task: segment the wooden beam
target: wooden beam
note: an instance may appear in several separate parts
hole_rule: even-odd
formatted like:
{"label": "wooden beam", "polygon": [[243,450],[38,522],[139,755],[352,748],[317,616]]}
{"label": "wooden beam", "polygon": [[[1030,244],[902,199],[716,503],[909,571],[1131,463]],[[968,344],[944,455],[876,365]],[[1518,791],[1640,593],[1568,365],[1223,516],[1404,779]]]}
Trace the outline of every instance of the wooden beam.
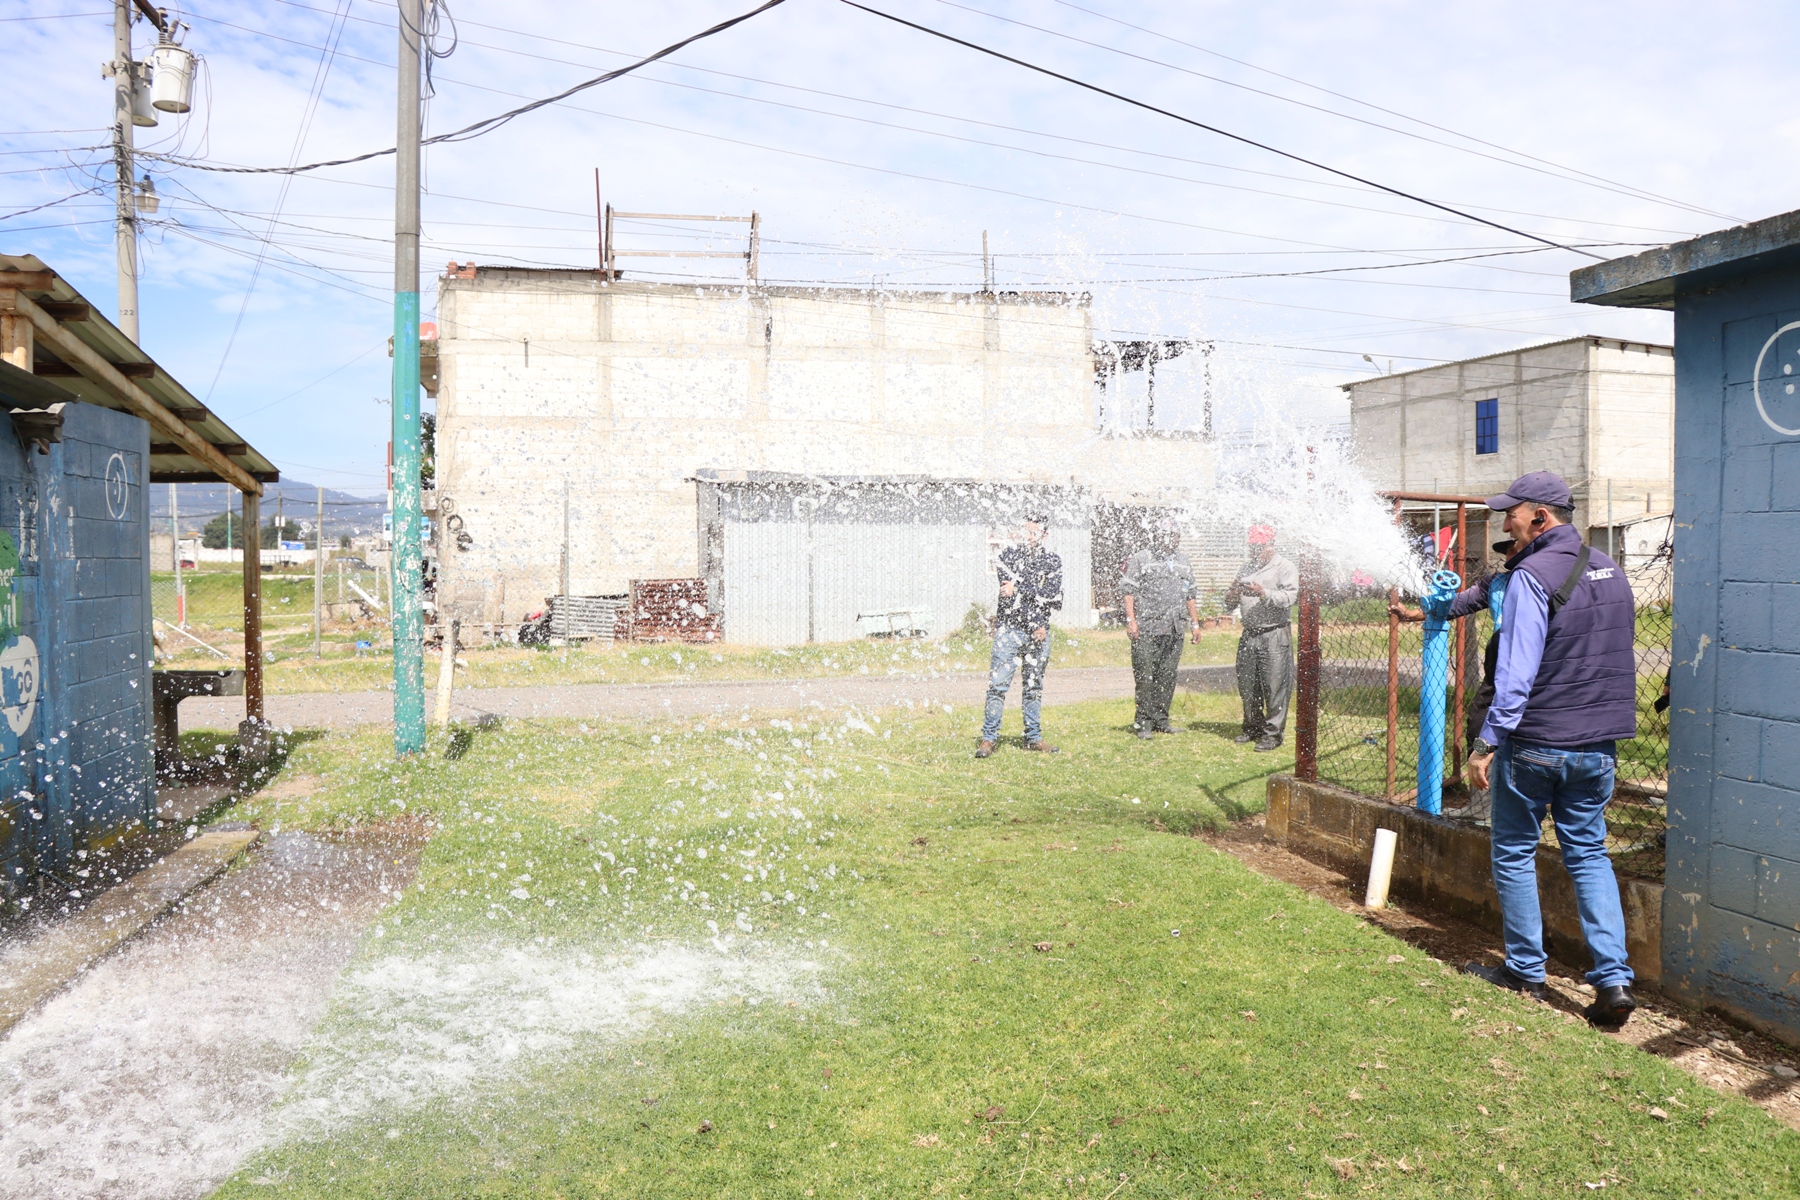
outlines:
{"label": "wooden beam", "polygon": [[172,414],[185,423],[195,424],[203,422],[209,418],[211,414],[205,408],[191,408],[187,409],[171,409]]}
{"label": "wooden beam", "polygon": [[242,497],[243,599],[245,670],[244,689],[247,721],[260,725],[264,720],[264,694],[262,628],[262,616],[260,606],[260,561],[261,539],[258,492],[245,490]]}
{"label": "wooden beam", "polygon": [[[219,482],[216,472],[197,470],[189,471],[152,469],[148,473],[148,480],[152,483],[202,483]],[[260,482],[265,484],[279,482],[279,471],[254,471],[248,472]]]}
{"label": "wooden beam", "polygon": [[66,362],[76,366],[86,377],[156,428],[187,448],[189,454],[212,469],[224,480],[248,495],[260,495],[262,485],[246,471],[226,457],[156,399],[125,377],[115,366],[60,325],[39,306],[17,289],[0,288],[0,312],[10,312],[27,317],[35,328],[37,337]]}
{"label": "wooden beam", "polygon": [[62,322],[79,321],[87,321],[91,315],[90,306],[84,301],[66,301],[38,300],[38,304],[48,314]]}
{"label": "wooden beam", "polygon": [[[54,360],[42,360],[35,363],[33,373],[41,377],[83,377],[83,372],[68,363]],[[127,362],[110,364],[119,374],[127,378],[146,378],[154,376],[156,368],[154,363]]]}
{"label": "wooden beam", "polygon": [[0,288],[14,288],[30,290],[47,290],[53,287],[56,279],[55,273],[49,270],[33,271],[0,270]]}
{"label": "wooden beam", "polygon": [[[149,452],[152,456],[180,455],[189,453],[186,447],[173,443],[150,443]],[[251,452],[248,444],[241,442],[232,442],[228,443],[212,443],[220,452],[229,456],[243,456]]]}

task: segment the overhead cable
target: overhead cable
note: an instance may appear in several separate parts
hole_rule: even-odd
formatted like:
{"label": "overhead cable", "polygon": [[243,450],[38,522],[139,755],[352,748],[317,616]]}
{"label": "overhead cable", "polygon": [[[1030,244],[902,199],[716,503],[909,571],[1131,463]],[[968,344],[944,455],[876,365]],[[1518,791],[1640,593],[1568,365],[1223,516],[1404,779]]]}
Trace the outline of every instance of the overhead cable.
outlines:
{"label": "overhead cable", "polygon": [[932,28],[850,0],[840,0],[847,5],[873,15],[984,54],[1183,123],[1441,211],[1558,249],[1580,254],[1598,261],[1605,261],[1604,256],[1572,247],[1542,236],[1502,224],[1404,190],[1381,183],[1274,146],[1174,112]]}
{"label": "overhead cable", "polygon": [[[457,130],[423,139],[425,145],[464,141],[494,131],[517,117],[559,102],[581,92],[611,81],[669,56],[689,45],[722,32],[782,4],[786,0],[767,0],[762,5],[750,11],[717,24],[625,66],[577,84],[558,93],[492,116]],[[198,169],[235,174],[299,174],[323,168],[352,164],[394,154],[394,147],[347,158],[287,167],[227,167],[175,159],[168,160]]]}
{"label": "overhead cable", "polygon": [[[1522,163],[1511,163],[1503,159],[1494,160],[1525,169],[1554,175],[1554,171],[1541,171],[1544,167],[1569,172],[1608,190],[1619,189],[1638,197],[1701,214],[1740,223],[1745,222],[1743,218],[1721,213],[1645,190],[1629,184],[1558,163],[1441,125],[1291,76],[1173,36],[1066,0],[1052,0],[1056,4],[1136,30],[1279,79],[1285,80],[1327,95],[1483,146],[1538,163],[1542,167],[1532,167]],[[1272,93],[1259,93],[1296,103],[1303,103]],[[1394,130],[1406,136],[1422,137],[1402,130]],[[1435,144],[1445,145],[1432,139],[1420,138]],[[1346,114],[1337,113],[1347,119],[1358,120]],[[1480,153],[1464,149],[1465,153]],[[1232,86],[1243,86],[1224,81]]]}

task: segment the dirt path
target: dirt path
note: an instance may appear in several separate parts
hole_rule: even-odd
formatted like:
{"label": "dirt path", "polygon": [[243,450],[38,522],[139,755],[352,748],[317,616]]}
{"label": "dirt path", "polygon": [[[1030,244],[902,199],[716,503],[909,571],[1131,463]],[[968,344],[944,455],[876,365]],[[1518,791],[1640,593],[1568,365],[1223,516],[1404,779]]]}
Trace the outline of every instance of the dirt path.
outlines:
{"label": "dirt path", "polygon": [[[173,913],[19,1022],[0,1046],[0,1196],[159,1199],[204,1196],[255,1150],[290,1066],[365,928],[413,875],[419,839],[406,829],[394,828],[336,843],[293,832],[269,837],[245,864],[191,895]],[[29,953],[29,943],[8,947],[8,953]]]}
{"label": "dirt path", "polygon": [[[1707,1087],[1754,1102],[1795,1129],[1800,1129],[1800,1078],[1777,1071],[1800,1069],[1800,1051],[1717,1016],[1680,1006],[1654,989],[1636,989],[1640,1008],[1615,1037],[1678,1066]],[[1288,882],[1349,912],[1354,913],[1453,967],[1472,960],[1498,965],[1501,960],[1499,935],[1454,917],[1394,901],[1384,910],[1362,908],[1358,885],[1337,870],[1310,861],[1264,839],[1261,815],[1204,837],[1208,843],[1235,856],[1261,874]],[[1575,1020],[1593,995],[1580,970],[1553,959],[1549,962],[1550,1003]],[[1686,1102],[1693,1106],[1701,1101],[1690,1097]]]}
{"label": "dirt path", "polygon": [[[812,706],[882,708],[915,705],[978,706],[985,700],[986,674],[967,672],[908,676],[850,676],[696,683],[558,685],[460,690],[453,693],[452,716],[465,722],[489,714],[505,717],[586,718],[696,718],[750,710],[793,710]],[[277,726],[344,729],[392,722],[392,695],[388,691],[309,693],[268,696],[266,714]],[[1132,696],[1131,670],[1113,667],[1055,669],[1054,664],[1046,675],[1044,703],[1050,705]],[[195,698],[182,703],[182,728],[233,729],[244,717],[242,700]],[[1231,668],[1200,668],[1183,670],[1183,685],[1217,691],[1215,676]],[[430,712],[436,694],[428,688],[425,701]],[[1008,706],[1018,702],[1016,682]]]}

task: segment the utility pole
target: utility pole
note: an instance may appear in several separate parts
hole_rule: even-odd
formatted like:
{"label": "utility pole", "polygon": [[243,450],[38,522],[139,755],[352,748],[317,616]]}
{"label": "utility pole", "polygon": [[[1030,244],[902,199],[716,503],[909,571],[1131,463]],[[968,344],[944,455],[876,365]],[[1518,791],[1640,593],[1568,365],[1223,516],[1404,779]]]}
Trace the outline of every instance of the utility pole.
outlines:
{"label": "utility pole", "polygon": [[983,287],[984,293],[991,296],[995,289],[995,283],[992,257],[989,252],[988,230],[982,231]]}
{"label": "utility pole", "polygon": [[323,489],[321,485],[317,489],[317,512],[315,530],[315,554],[313,624],[315,658],[322,658],[322,609],[324,586],[323,566],[325,547]]}
{"label": "utility pole", "polygon": [[399,0],[399,30],[396,165],[394,350],[391,412],[394,476],[391,613],[393,643],[395,751],[399,756],[423,751],[426,742],[423,688],[422,533],[419,349],[420,298],[419,283],[422,0]]}
{"label": "utility pole", "polygon": [[132,58],[132,0],[114,0],[114,58],[111,69],[114,86],[114,150],[116,185],[116,216],[115,227],[118,301],[118,327],[133,344],[139,343],[136,219],[133,191],[133,96],[137,69]]}

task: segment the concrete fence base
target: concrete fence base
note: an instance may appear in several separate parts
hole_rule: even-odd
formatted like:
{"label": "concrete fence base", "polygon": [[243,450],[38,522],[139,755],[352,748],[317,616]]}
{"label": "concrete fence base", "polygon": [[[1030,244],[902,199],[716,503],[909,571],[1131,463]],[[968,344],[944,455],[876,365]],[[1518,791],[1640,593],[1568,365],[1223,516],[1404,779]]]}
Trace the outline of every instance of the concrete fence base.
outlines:
{"label": "concrete fence base", "polygon": [[[1398,834],[1398,846],[1390,889],[1392,895],[1418,901],[1499,932],[1501,911],[1491,877],[1489,833],[1485,828],[1457,823],[1325,785],[1276,774],[1267,783],[1266,837],[1305,857],[1331,864],[1360,884],[1366,882],[1376,829],[1387,828]],[[1538,852],[1538,876],[1547,947],[1561,960],[1585,967],[1592,963],[1582,939],[1572,883],[1555,848],[1543,847]],[[1660,983],[1663,884],[1623,876],[1619,880],[1625,914],[1630,964],[1640,982]]]}

